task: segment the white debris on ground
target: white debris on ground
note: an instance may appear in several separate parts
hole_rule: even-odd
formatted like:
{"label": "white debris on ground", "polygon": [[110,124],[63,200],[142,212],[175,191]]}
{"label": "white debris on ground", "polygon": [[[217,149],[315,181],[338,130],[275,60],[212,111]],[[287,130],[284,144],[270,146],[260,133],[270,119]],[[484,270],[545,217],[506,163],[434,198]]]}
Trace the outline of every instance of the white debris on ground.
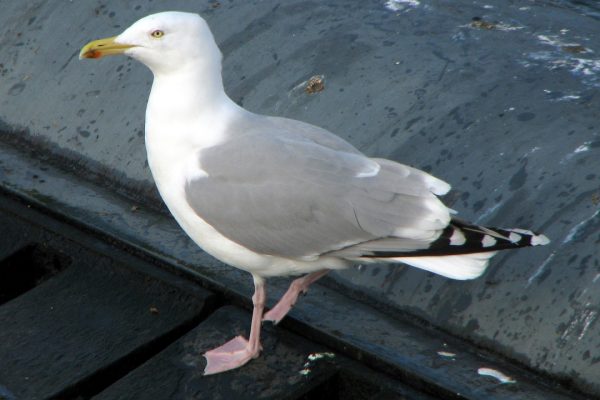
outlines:
{"label": "white debris on ground", "polygon": [[491,22],[484,20],[476,20],[467,24],[459,25],[459,28],[467,28],[489,30],[496,30],[506,32],[517,31],[525,28],[523,27],[525,26],[511,25],[500,22]]}
{"label": "white debris on ground", "polygon": [[544,272],[546,267],[555,256],[555,252],[552,252],[540,265],[535,271],[528,279],[527,282],[526,287],[528,287]]}
{"label": "white debris on ground", "polygon": [[326,357],[329,358],[334,358],[335,356],[335,354],[330,352],[324,352],[322,353],[312,353],[306,358],[311,361],[315,361]]}
{"label": "white debris on ground", "polygon": [[437,354],[443,357],[448,358],[452,358],[456,357],[456,353],[449,352],[445,351],[438,351]]}
{"label": "white debris on ground", "polygon": [[303,365],[303,369],[299,371],[299,374],[305,376],[309,375],[312,371],[311,370],[311,366],[312,368],[314,362],[319,360],[325,358],[331,359],[335,357],[335,354],[331,352],[320,352],[318,353],[310,353],[307,357],[307,362]]}
{"label": "white debris on ground", "polygon": [[[541,34],[536,36],[537,40],[544,45],[553,47],[553,50],[545,50],[528,53],[529,60],[521,63],[526,67],[530,67],[542,64],[551,70],[564,69],[577,76],[587,85],[595,87],[600,86],[600,59],[592,57],[594,51],[583,44],[590,41],[586,38],[580,38],[576,41],[570,41],[564,37],[568,30],[561,29],[561,36],[549,34],[545,35]],[[568,95],[560,100],[570,100],[579,98],[577,93]]]}
{"label": "white debris on ground", "polygon": [[419,6],[421,1],[417,0],[389,0],[385,2],[385,7],[390,10],[395,12],[407,10],[407,9]]}
{"label": "white debris on ground", "polygon": [[512,383],[516,383],[516,380],[495,369],[484,367],[478,369],[478,374],[484,376],[489,376],[497,379],[500,383],[505,384]]}
{"label": "white debris on ground", "polygon": [[574,153],[581,153],[579,152],[589,151],[590,147],[588,146],[592,143],[588,141],[583,144],[577,147],[574,151]]}

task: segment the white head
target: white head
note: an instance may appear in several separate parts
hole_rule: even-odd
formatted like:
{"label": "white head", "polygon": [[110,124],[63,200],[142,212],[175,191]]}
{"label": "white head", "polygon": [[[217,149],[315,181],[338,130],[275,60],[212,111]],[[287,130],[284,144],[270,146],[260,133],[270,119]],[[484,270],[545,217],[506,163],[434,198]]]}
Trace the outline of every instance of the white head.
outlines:
{"label": "white head", "polygon": [[150,68],[155,75],[166,74],[191,66],[196,69],[215,70],[220,73],[221,65],[221,54],[215,42],[212,34],[206,22],[197,14],[171,11],[154,14],[140,19],[119,35],[114,37],[92,41],[81,49],[80,58],[100,58],[106,55],[124,54],[141,62]]}

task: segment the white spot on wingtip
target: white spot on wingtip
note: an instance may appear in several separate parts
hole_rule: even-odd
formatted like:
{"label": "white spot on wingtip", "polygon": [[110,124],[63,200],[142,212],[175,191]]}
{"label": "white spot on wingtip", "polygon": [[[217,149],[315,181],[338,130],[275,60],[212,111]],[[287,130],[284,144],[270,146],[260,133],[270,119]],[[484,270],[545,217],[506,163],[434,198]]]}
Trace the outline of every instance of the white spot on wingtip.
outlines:
{"label": "white spot on wingtip", "polygon": [[478,374],[484,376],[489,376],[497,379],[501,384],[516,383],[516,380],[495,369],[484,367],[478,369]]}
{"label": "white spot on wingtip", "polygon": [[463,233],[460,229],[454,229],[454,231],[451,237],[450,238],[450,245],[455,246],[460,246],[464,244],[466,242],[466,238]]}
{"label": "white spot on wingtip", "polygon": [[516,243],[520,241],[522,237],[521,235],[515,232],[511,232],[509,236],[509,239],[512,243]]}
{"label": "white spot on wingtip", "polygon": [[536,235],[531,238],[531,245],[534,246],[541,245],[545,245],[550,243],[550,239],[544,235],[543,234],[541,235]]}
{"label": "white spot on wingtip", "polygon": [[438,351],[437,354],[443,357],[448,358],[454,358],[456,355],[456,353],[449,352],[445,351]]}
{"label": "white spot on wingtip", "polygon": [[497,242],[496,239],[489,235],[485,235],[482,241],[482,246],[485,248],[494,246]]}

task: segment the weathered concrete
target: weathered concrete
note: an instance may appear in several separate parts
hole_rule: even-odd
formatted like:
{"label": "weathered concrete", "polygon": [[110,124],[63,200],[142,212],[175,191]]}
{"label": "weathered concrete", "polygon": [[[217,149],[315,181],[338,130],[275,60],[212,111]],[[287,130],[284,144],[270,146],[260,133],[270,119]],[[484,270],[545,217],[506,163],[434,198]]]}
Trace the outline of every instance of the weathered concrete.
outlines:
{"label": "weathered concrete", "polygon": [[[598,168],[600,59],[592,39],[597,31],[597,12],[563,2],[463,1],[423,1],[415,6],[384,0],[373,2],[246,1],[194,4],[172,0],[168,8],[201,12],[211,25],[223,51],[225,83],[231,97],[253,111],[292,117],[321,125],[345,137],[368,154],[392,158],[425,169],[453,184],[455,191],[446,200],[465,218],[492,225],[531,227],[545,232],[554,241],[549,246],[509,253],[496,257],[484,278],[471,282],[454,282],[403,267],[373,267],[337,274],[338,282],[358,289],[370,298],[413,313],[445,329],[564,380],[574,380],[580,387],[600,394],[599,329],[597,322],[600,298],[600,266],[597,259],[600,193]],[[165,8],[162,4],[141,0],[135,3],[15,1],[3,1],[0,19],[0,117],[5,140],[41,146],[70,170],[99,172],[102,180],[147,196],[152,194],[143,146],[143,114],[151,77],[144,67],[120,57],[87,64],[76,61],[79,47],[90,39],[116,34],[139,17]],[[325,91],[308,96],[299,85],[315,74],[325,76]]]}

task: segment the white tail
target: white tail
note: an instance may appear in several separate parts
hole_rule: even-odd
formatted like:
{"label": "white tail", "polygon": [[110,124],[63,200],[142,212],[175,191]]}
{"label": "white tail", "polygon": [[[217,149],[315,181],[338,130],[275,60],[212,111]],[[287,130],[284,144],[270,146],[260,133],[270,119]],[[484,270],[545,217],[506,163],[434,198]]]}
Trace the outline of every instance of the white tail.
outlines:
{"label": "white tail", "polygon": [[460,280],[465,280],[474,279],[483,274],[488,265],[489,259],[498,252],[489,252],[464,254],[440,256],[427,256],[388,258],[380,260],[386,262],[395,261],[404,263],[412,266],[421,269],[453,279]]}

